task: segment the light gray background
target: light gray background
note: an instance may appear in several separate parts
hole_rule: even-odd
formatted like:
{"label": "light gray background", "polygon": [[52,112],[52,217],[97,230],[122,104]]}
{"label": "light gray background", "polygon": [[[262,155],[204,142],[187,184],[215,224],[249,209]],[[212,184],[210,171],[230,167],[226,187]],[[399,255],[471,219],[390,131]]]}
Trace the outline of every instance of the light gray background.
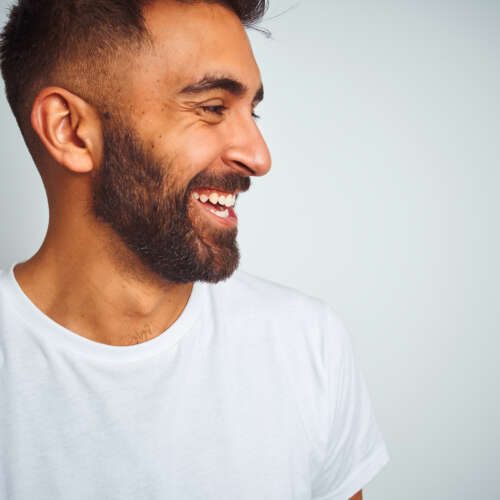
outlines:
{"label": "light gray background", "polygon": [[[327,299],[349,327],[391,455],[391,463],[364,489],[367,500],[500,499],[499,315],[499,172],[500,5],[499,1],[305,0],[295,5],[289,0],[273,0],[265,25],[274,32],[272,41],[253,31],[250,35],[265,84],[265,100],[259,107],[260,125],[273,155],[273,168],[266,177],[253,180],[253,187],[239,201],[241,269]],[[1,122],[0,216],[1,226],[0,265],[29,258],[39,247],[47,230],[48,212],[43,188],[3,96],[0,100]],[[2,24],[8,2],[2,0]],[[281,17],[272,17],[293,6]]]}

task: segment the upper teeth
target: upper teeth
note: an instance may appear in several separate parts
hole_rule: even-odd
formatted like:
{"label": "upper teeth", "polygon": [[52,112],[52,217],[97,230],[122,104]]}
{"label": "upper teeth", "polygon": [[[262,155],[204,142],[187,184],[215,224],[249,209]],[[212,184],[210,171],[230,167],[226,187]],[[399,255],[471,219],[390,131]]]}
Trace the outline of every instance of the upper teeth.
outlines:
{"label": "upper teeth", "polygon": [[212,192],[209,196],[205,194],[200,194],[194,191],[193,198],[202,202],[205,203],[209,201],[214,205],[219,204],[226,207],[230,207],[234,206],[235,202],[236,196],[232,194],[226,195],[220,195],[216,192]]}

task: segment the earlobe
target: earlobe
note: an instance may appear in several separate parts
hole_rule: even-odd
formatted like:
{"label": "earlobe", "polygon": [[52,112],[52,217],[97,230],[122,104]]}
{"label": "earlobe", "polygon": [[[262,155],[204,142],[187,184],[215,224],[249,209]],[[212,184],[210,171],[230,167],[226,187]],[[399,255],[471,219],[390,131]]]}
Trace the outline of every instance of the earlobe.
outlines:
{"label": "earlobe", "polygon": [[79,97],[61,88],[54,87],[43,89],[37,97],[32,108],[31,121],[33,128],[50,154],[57,162],[72,171],[82,173],[89,172],[94,168],[100,152],[99,138],[100,124],[98,117],[91,107]]}

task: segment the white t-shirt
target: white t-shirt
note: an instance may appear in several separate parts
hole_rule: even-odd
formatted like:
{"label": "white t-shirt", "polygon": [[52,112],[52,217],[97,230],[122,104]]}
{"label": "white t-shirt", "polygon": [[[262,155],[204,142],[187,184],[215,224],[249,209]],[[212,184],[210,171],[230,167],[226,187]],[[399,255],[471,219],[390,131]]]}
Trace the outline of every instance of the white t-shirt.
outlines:
{"label": "white t-shirt", "polygon": [[28,299],[12,273],[15,263],[0,272],[0,499],[24,500],[346,500],[366,485],[389,460],[388,452],[375,418],[365,380],[354,354],[350,336],[335,312],[322,300],[238,270],[228,280],[214,284],[196,282],[184,312],[167,331],[148,341],[132,346],[110,346],[84,338],[50,319]]}

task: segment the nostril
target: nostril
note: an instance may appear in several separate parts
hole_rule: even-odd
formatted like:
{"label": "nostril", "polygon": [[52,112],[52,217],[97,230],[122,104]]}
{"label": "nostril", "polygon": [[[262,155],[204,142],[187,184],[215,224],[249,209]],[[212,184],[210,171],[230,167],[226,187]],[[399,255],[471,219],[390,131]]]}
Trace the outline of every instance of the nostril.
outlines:
{"label": "nostril", "polygon": [[254,171],[246,165],[243,163],[237,160],[233,160],[234,163],[248,171],[252,176],[254,173]]}

